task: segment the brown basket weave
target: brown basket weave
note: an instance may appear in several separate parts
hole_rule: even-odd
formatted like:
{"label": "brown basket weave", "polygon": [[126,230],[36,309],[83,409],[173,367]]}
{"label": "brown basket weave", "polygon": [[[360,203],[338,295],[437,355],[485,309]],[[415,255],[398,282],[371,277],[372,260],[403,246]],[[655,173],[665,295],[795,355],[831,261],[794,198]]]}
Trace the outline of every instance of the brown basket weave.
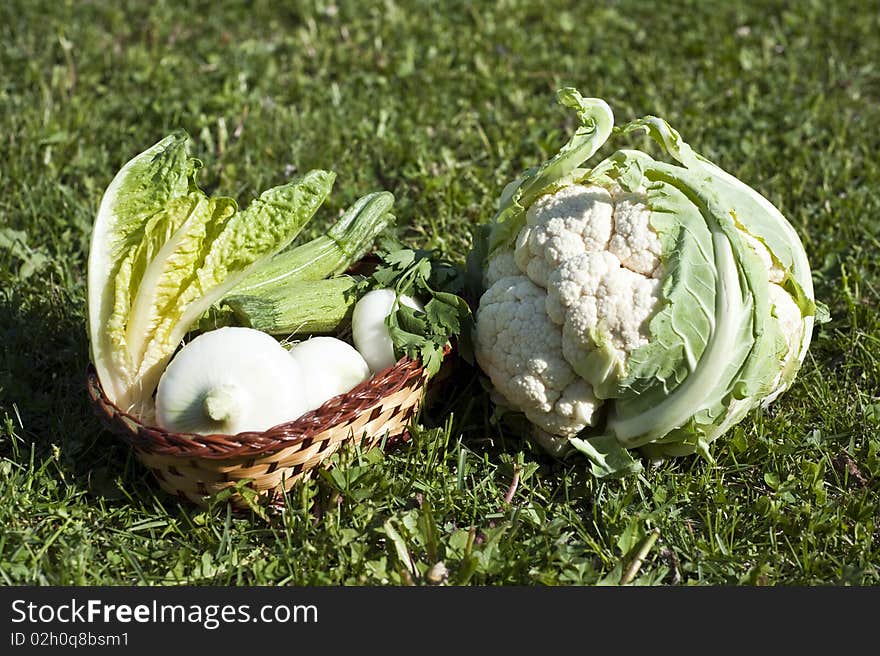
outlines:
{"label": "brown basket weave", "polygon": [[[318,408],[290,422],[278,425],[263,432],[244,432],[236,435],[176,433],[143,424],[135,417],[120,410],[105,395],[94,366],[90,364],[87,373],[88,394],[104,425],[133,448],[137,457],[155,476],[163,490],[204,507],[211,496],[244,480],[268,503],[278,502],[279,497],[345,443],[358,444],[363,448],[372,448],[382,443],[391,444],[408,439],[407,426],[416,414],[423,399],[427,376],[419,361],[404,357],[394,365],[342,395],[334,397]],[[236,493],[230,499],[237,508],[245,506],[241,496]]]}

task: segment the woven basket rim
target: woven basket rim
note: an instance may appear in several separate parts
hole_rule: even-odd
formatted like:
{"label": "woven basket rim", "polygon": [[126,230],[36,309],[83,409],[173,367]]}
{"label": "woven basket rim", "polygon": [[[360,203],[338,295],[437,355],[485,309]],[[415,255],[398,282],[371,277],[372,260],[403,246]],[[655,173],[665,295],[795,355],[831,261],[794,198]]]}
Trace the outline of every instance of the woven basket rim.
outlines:
{"label": "woven basket rim", "polygon": [[[362,412],[380,405],[383,399],[399,391],[419,378],[418,385],[425,385],[427,377],[424,368],[420,361],[404,356],[393,365],[364,381],[348,392],[331,398],[319,407],[290,421],[279,424],[264,431],[246,431],[235,435],[191,433],[168,431],[154,425],[145,424],[137,417],[120,409],[106,396],[95,366],[89,361],[86,373],[88,393],[97,413],[109,430],[137,449],[150,453],[188,458],[223,459],[233,457],[265,455],[296,444],[334,427],[343,428]],[[452,350],[447,346],[444,357]]]}

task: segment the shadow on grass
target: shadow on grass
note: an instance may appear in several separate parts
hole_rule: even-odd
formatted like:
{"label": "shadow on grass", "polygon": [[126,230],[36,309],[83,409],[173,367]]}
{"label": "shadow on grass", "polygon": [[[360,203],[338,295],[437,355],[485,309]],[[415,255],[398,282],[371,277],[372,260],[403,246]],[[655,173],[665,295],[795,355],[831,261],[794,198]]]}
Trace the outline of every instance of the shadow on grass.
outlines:
{"label": "shadow on grass", "polygon": [[57,286],[50,283],[42,287],[49,295],[32,295],[23,300],[16,291],[0,294],[0,339],[3,345],[0,367],[0,406],[8,417],[0,441],[0,456],[23,465],[29,465],[32,451],[35,464],[52,459],[68,481],[91,496],[113,501],[126,496],[120,487],[147,499],[152,493],[146,471],[139,467],[127,448],[102,426],[89,401],[86,391],[86,370],[88,362],[88,340],[82,303]]}
{"label": "shadow on grass", "polygon": [[505,459],[526,451],[529,462],[545,467],[565,467],[561,462],[527,439],[528,424],[523,416],[517,413],[508,414],[503,420],[495,417],[495,408],[480,371],[476,366],[457,358],[450,363],[448,376],[429,385],[425,406],[420,418],[421,425],[426,429],[437,428],[449,431],[450,435],[461,440],[466,447],[477,454],[485,454],[495,465],[502,464]]}

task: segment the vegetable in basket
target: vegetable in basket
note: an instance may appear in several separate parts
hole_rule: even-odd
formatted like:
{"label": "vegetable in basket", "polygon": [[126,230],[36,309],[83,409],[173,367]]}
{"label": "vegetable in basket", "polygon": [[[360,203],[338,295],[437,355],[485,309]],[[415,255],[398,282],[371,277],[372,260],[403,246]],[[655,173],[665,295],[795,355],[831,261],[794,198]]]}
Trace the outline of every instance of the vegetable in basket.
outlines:
{"label": "vegetable in basket", "polygon": [[[336,394],[345,393],[369,374],[368,366],[355,349],[340,342],[333,348],[321,340],[306,340],[292,357],[268,333],[290,336],[337,332],[352,316],[358,297],[377,284],[392,285],[392,296],[409,289],[435,294],[423,318],[404,317],[411,332],[388,326],[399,352],[386,347],[392,365],[398,355],[428,356],[424,366],[433,374],[442,358],[429,347],[441,334],[434,319],[445,297],[429,289],[430,260],[403,249],[387,256],[392,265],[378,268],[370,279],[344,275],[371,247],[377,236],[392,222],[393,195],[382,191],[361,197],[323,236],[284,251],[328,196],[336,175],[316,170],[264,193],[241,212],[233,199],[208,197],[195,183],[200,162],[187,154],[188,136],[179,130],[128,162],[113,179],[103,197],[93,231],[89,263],[89,334],[92,360],[108,400],[126,413],[173,431],[212,432],[253,431],[294,419]],[[302,381],[289,385],[280,382],[301,359],[314,362],[327,357],[319,369],[301,374],[328,378],[306,394]],[[362,336],[364,322],[382,323],[387,317],[361,313],[356,332]],[[202,333],[171,359],[184,337],[198,325]],[[249,343],[261,364],[246,373]],[[266,389],[263,409],[250,397]],[[273,364],[268,347],[272,343],[282,362]],[[369,355],[377,340],[360,342]]]}
{"label": "vegetable in basket", "polygon": [[465,281],[464,272],[435,251],[397,248],[379,253],[381,263],[370,276],[358,285],[359,300],[352,321],[352,331],[355,344],[375,372],[392,364],[405,355],[423,364],[429,377],[438,372],[453,339],[469,333],[473,319],[469,305],[459,294],[463,290]]}
{"label": "vegetable in basket", "polygon": [[[581,125],[571,139],[550,161],[526,171],[503,191],[495,218],[478,231],[468,267],[483,279],[473,341],[477,362],[489,378],[500,406],[524,414],[536,439],[555,454],[584,453],[597,476],[618,475],[641,468],[629,450],[638,449],[652,458],[699,452],[709,458],[709,445],[757,406],[769,404],[792,383],[807,351],[817,310],[807,258],[799,236],[775,206],[751,188],[692,150],[664,120],[649,116],[615,129],[611,109],[600,99],[583,98],[574,88],[559,91],[560,102],[576,111]],[[639,150],[619,150],[590,168],[581,168],[612,135],[619,137],[645,131],[675,163],[660,161]]]}
{"label": "vegetable in basket", "polygon": [[418,311],[425,310],[420,302],[406,295],[397,296],[394,289],[382,288],[367,292],[356,303],[352,317],[352,337],[356,348],[361,353],[373,372],[378,372],[394,364],[397,360],[391,335],[386,322],[398,303]]}
{"label": "vegetable in basket", "polygon": [[[391,221],[391,195],[386,192],[364,196],[321,237],[283,251],[328,196],[335,175],[317,170],[263,194],[241,213],[232,199],[210,198],[194,183],[199,162],[187,156],[185,132],[176,132],[124,165],[105,192],[94,228],[88,274],[90,366],[87,378],[89,396],[107,427],[135,448],[135,455],[153,471],[163,490],[203,505],[216,494],[240,488],[229,498],[236,507],[254,506],[248,490],[269,501],[302,479],[346,442],[372,448],[404,438],[423,401],[427,380],[439,367],[449,342],[464,323],[455,318],[468,306],[460,299],[448,303],[443,286],[430,287],[450,278],[428,258],[405,249],[384,254],[384,261],[366,278],[374,259],[357,262]],[[401,315],[399,307],[383,319],[399,361],[382,372],[373,372],[353,347],[342,341],[359,295],[382,286],[397,294],[417,293],[432,301],[421,315]],[[280,332],[285,337],[332,331],[336,337],[313,337],[300,342],[289,352],[273,335]],[[358,384],[364,393],[348,394]]]}
{"label": "vegetable in basket", "polygon": [[274,426],[294,420],[304,413],[317,408],[334,396],[346,393],[371,376],[369,367],[353,346],[337,338],[326,336],[315,337],[301,341],[288,350],[267,333],[244,327],[222,327],[198,335],[175,354],[159,381],[156,398],[156,423],[163,429],[174,432],[233,435],[245,431],[264,431]]}
{"label": "vegetable in basket", "polygon": [[[431,262],[427,254],[416,255],[414,251],[397,251],[386,259],[396,262],[412,260],[408,265],[379,266],[371,278],[360,281],[361,289],[397,280],[397,287],[375,288],[363,294],[356,304],[352,319],[352,335],[354,346],[336,337],[314,336],[297,343],[288,351],[267,333],[248,327],[223,327],[203,332],[176,353],[160,379],[156,400],[156,422],[163,429],[178,432],[234,434],[243,431],[260,431],[295,419],[305,412],[318,408],[331,398],[346,393],[375,374],[394,365],[408,347],[419,344],[412,357],[434,362],[433,349],[440,348],[436,365],[425,365],[429,375],[435,373],[443,356],[442,349],[470,316],[466,304],[456,296],[432,290],[420,274],[431,275]],[[431,313],[417,300],[396,289],[419,290],[435,297],[429,302]],[[410,313],[402,320],[416,333],[410,333],[400,328],[397,314],[405,308]],[[309,285],[327,281],[287,281],[284,286]],[[446,324],[437,324],[435,315],[442,316],[446,312]],[[449,317],[454,317],[454,331]],[[457,300],[450,304],[446,297]]]}
{"label": "vegetable in basket", "polygon": [[309,409],[309,373],[278,341],[264,332],[244,327],[224,327],[198,335],[175,354],[160,378],[156,396],[156,422],[158,426],[173,432],[232,435],[245,431],[263,431],[271,427],[294,419]]}
{"label": "vegetable in basket", "polygon": [[368,364],[359,352],[350,344],[338,338],[329,336],[318,336],[309,338],[294,345],[289,352],[289,357],[295,360],[305,374],[305,395],[307,400],[306,411],[318,408],[328,400],[338,395],[346,393],[362,382],[370,378],[371,373]]}
{"label": "vegetable in basket", "polygon": [[394,199],[390,192],[375,192],[358,199],[326,233],[304,244],[290,248],[269,259],[258,267],[224,297],[201,322],[201,328],[208,329],[222,325],[243,325],[277,335],[326,334],[336,333],[351,317],[357,297],[353,292],[357,280],[344,274],[370,250],[375,240],[395,219],[390,212]]}
{"label": "vegetable in basket", "polygon": [[237,285],[256,266],[282,249],[294,239],[330,192],[336,174],[318,169],[267,191],[240,211],[233,199],[207,196],[196,184],[196,174],[202,163],[187,155],[188,135],[179,130],[132,159],[117,173],[104,194],[93,229],[88,266],[88,313],[91,357],[107,397],[123,410],[145,418],[153,413],[152,397],[160,376],[189,328],[215,303]]}

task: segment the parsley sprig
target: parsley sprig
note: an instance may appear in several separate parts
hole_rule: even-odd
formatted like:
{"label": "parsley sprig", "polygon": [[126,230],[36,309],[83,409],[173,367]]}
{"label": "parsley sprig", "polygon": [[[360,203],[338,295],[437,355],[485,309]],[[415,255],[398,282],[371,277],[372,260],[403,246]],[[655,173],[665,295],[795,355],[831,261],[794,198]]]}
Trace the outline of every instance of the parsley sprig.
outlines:
{"label": "parsley sprig", "polygon": [[[437,373],[443,361],[445,348],[463,333],[469,334],[473,316],[467,303],[458,293],[464,288],[464,274],[458,267],[446,260],[435,250],[415,250],[403,248],[379,253],[380,264],[358,287],[358,296],[372,289],[387,288],[395,289],[396,299],[392,311],[386,320],[397,358],[405,355],[421,361],[429,377]],[[424,301],[424,311],[416,310],[400,302],[400,298],[405,295]]]}

